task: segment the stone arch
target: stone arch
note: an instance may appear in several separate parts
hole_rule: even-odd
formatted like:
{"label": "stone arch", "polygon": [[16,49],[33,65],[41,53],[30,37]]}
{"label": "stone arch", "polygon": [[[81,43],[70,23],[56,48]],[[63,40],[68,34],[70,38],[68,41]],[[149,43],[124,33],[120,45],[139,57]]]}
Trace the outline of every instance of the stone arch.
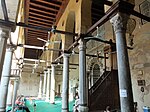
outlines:
{"label": "stone arch", "polygon": [[103,66],[102,62],[98,61],[97,58],[89,58],[91,59],[87,59],[89,60],[87,64],[88,65],[87,68],[88,71],[92,71],[93,67],[94,64],[98,64],[102,69]]}
{"label": "stone arch", "polygon": [[[76,25],[75,21],[76,23],[75,18],[75,12],[74,11],[70,11],[66,20],[65,31],[75,33],[75,23]],[[62,44],[63,42],[62,46],[62,49],[67,49],[73,42],[75,37],[71,35],[65,35],[65,38],[61,41],[63,41]]]}
{"label": "stone arch", "polygon": [[82,0],[81,7],[81,24],[80,33],[86,33],[88,29],[91,25],[92,20],[91,15],[91,7],[92,1],[90,0]]}
{"label": "stone arch", "polygon": [[[97,58],[93,58],[89,59],[89,60],[87,64],[88,66],[87,67],[87,71],[89,71],[89,86],[91,87],[100,76],[102,75],[103,71],[103,65],[99,60],[98,62]],[[96,70],[97,74],[93,73],[96,71],[93,71],[97,68],[98,71],[97,72]]]}
{"label": "stone arch", "polygon": [[100,76],[100,67],[98,63],[95,63],[92,68],[92,70],[93,80],[92,78],[93,84],[94,84]]}
{"label": "stone arch", "polygon": [[[58,49],[62,49],[62,39],[61,34],[58,33],[52,36],[52,38],[53,40],[51,41],[60,41],[60,43],[56,43],[51,45],[50,48]],[[51,61],[56,59],[60,54],[60,52],[56,51],[50,51],[50,56],[51,60],[50,58]]]}

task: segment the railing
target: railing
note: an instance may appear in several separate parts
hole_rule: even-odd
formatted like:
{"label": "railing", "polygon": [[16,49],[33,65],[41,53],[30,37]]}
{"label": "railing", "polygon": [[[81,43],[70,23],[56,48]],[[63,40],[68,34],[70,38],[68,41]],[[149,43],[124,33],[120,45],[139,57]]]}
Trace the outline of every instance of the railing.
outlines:
{"label": "railing", "polygon": [[107,71],[103,73],[103,74],[95,83],[89,90],[89,94],[90,96],[93,92],[94,94],[94,90],[95,92],[96,90],[101,84],[109,75],[111,72],[112,71]]}
{"label": "railing", "polygon": [[108,71],[104,73],[103,74],[89,90],[89,105],[90,111],[100,110],[104,110],[108,105],[113,109],[119,109],[120,107],[119,99],[119,95],[118,78],[117,71],[115,70],[111,70],[113,71]]}

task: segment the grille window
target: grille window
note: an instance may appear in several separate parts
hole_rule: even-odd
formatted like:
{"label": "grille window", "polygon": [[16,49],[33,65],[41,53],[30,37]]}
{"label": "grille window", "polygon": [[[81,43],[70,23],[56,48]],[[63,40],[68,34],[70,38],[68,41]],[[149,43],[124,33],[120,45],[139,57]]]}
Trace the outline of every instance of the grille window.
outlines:
{"label": "grille window", "polygon": [[[147,0],[146,0],[139,5],[140,11],[140,13],[146,16],[150,17],[150,2]],[[146,23],[148,21],[146,21],[142,19],[141,20],[142,25]]]}

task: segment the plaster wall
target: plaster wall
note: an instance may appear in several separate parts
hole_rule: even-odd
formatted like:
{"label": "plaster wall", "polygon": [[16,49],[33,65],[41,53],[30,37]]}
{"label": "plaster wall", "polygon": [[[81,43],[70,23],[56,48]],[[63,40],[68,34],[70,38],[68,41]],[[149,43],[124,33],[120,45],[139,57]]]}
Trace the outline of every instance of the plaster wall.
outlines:
{"label": "plaster wall", "polygon": [[22,95],[26,96],[37,96],[38,94],[39,85],[40,77],[35,74],[27,73],[23,72],[20,79],[20,83],[18,93],[18,95],[24,94]]}
{"label": "plaster wall", "polygon": [[[79,78],[79,74],[78,70],[79,72],[78,66],[73,66],[77,69],[70,69],[69,76],[69,100],[71,101],[73,98],[73,90],[72,92],[73,87],[77,87],[77,92],[78,90],[78,84]],[[60,84],[60,91],[62,94],[62,75],[55,75],[56,83],[55,87],[56,87],[55,91],[56,89],[56,92],[58,92],[58,88]]]}
{"label": "plaster wall", "polygon": [[[149,30],[150,28],[150,24],[148,21],[146,24],[142,25],[141,23],[141,19],[134,17],[130,16],[136,20],[136,28],[133,33],[134,36],[133,41],[134,42],[133,46],[133,50],[129,50],[130,67],[131,69],[132,84],[133,88],[134,101],[138,103],[138,111],[141,112],[143,111],[143,106],[147,106],[150,107],[150,99],[149,101],[150,93],[150,71],[149,73],[150,67],[150,47],[150,34]],[[135,5],[135,10],[139,12],[139,5],[145,0],[136,0]],[[146,82],[142,84],[141,86],[138,82],[139,81],[142,80]],[[145,89],[142,89],[143,88]]]}
{"label": "plaster wall", "polygon": [[[132,81],[133,89],[134,101],[138,103],[138,111],[141,112],[143,111],[143,106],[147,106],[150,107],[150,99],[149,101],[150,95],[150,71],[149,73],[150,67],[150,34],[149,30],[150,28],[150,24],[148,21],[146,24],[142,25],[141,23],[141,19],[133,17],[134,18],[136,19],[136,28],[133,33],[134,36],[133,41],[134,42],[133,46],[133,50],[129,51],[130,66],[131,70]],[[136,9],[139,13],[139,5],[144,1],[142,0],[136,0],[135,7],[135,11]],[[137,82],[141,80],[145,81],[141,84],[141,85]]]}

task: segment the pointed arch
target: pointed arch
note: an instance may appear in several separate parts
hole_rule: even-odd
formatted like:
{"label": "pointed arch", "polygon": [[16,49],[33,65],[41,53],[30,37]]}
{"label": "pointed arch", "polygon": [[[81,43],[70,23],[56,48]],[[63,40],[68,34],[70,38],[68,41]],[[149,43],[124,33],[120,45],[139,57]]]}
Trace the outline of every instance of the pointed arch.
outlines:
{"label": "pointed arch", "polygon": [[[74,11],[70,11],[67,18],[65,27],[65,31],[75,33],[75,23],[76,25],[75,16],[75,12]],[[65,49],[67,49],[73,42],[75,37],[70,35],[65,35],[65,39],[63,40],[63,44],[62,48]]]}

